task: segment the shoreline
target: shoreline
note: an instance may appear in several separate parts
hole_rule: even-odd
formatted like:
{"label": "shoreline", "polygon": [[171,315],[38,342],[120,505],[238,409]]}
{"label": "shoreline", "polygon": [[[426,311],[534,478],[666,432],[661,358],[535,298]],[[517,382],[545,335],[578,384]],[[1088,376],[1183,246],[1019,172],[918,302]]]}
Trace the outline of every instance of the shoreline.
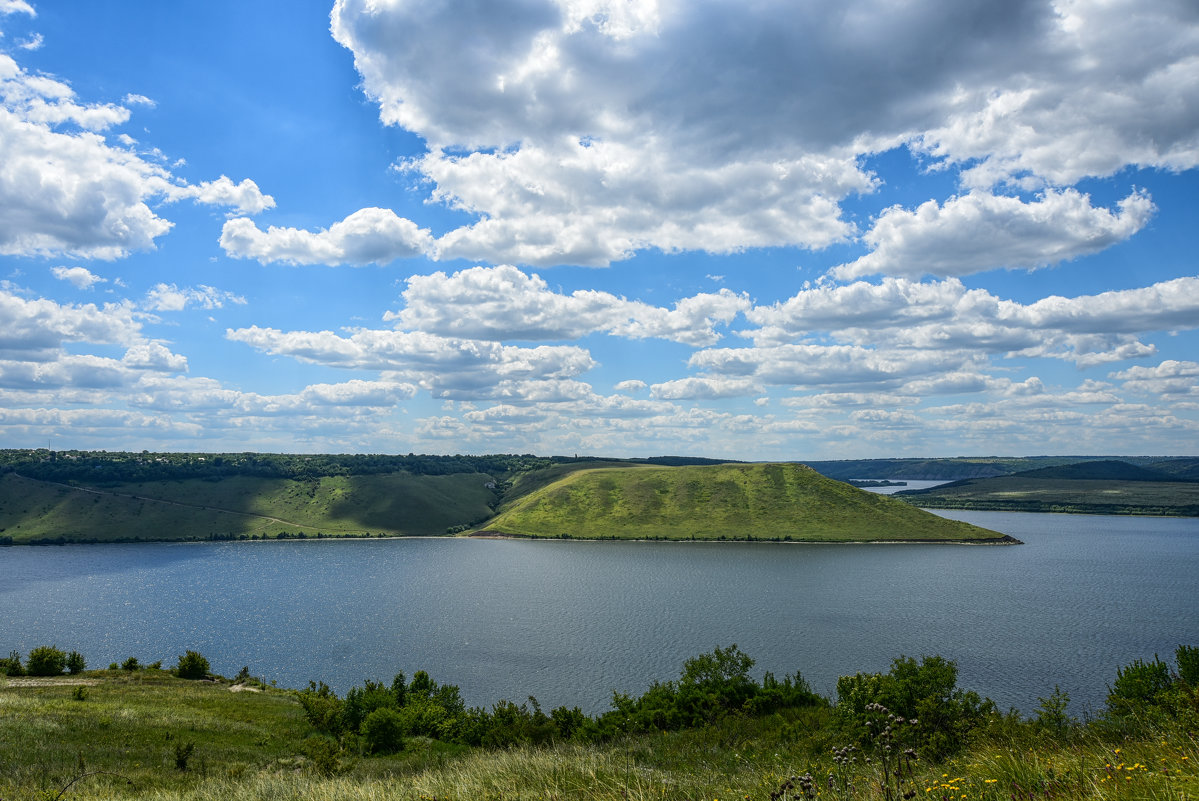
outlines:
{"label": "shoreline", "polygon": [[738,544],[751,543],[789,545],[893,545],[916,544],[975,545],[994,546],[1023,545],[1023,541],[1007,535],[969,540],[957,539],[852,540],[781,539],[749,538],[699,539],[673,538],[559,537],[528,535],[484,530],[462,535],[469,539],[514,540],[557,542],[633,542],[711,544]]}
{"label": "shoreline", "polygon": [[719,544],[838,545],[882,545],[929,544],[997,546],[1020,545],[1025,543],[1009,535],[971,540],[949,539],[862,540],[817,540],[746,538],[702,539],[676,538],[595,538],[555,537],[513,534],[494,531],[480,531],[470,533],[435,535],[340,536],[245,539],[191,539],[187,540],[169,539],[138,539],[101,541],[85,540],[18,542],[7,544],[1,547],[50,547],[171,544],[178,545],[245,544],[357,541],[355,542],[428,539],[439,540],[516,540],[554,542],[613,542]]}

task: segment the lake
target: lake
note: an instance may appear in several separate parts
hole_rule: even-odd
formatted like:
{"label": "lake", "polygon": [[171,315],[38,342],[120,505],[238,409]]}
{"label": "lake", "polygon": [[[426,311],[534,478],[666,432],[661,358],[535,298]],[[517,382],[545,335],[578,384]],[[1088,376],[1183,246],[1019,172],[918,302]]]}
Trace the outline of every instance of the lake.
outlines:
{"label": "lake", "polygon": [[1024,539],[1024,546],[888,545],[822,545],[755,543],[648,543],[432,539],[23,547],[0,548],[0,650],[50,644],[84,653],[93,668],[130,657],[170,664],[188,647],[205,653],[216,672],[231,676],[246,664],[254,674],[293,688],[323,679],[340,693],[367,678],[389,681],[397,671],[427,670],[438,682],[458,684],[468,705],[484,705],[534,694],[546,709],[565,703],[593,713],[608,708],[612,689],[639,694],[652,681],[676,678],[684,658],[734,643],[757,660],[753,674],[802,672],[817,691],[832,695],[839,674],[887,670],[894,656],[938,654],[959,662],[959,684],[1029,713],[1060,683],[1075,715],[1098,711],[1118,667],[1137,658],[1171,658],[1178,643],[1199,644],[1199,520],[974,512],[942,513]]}

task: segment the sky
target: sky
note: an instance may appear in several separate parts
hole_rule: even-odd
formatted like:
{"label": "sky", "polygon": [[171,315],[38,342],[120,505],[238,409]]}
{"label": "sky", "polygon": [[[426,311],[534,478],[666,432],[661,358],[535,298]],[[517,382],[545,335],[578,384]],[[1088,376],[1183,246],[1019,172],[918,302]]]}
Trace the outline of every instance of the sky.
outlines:
{"label": "sky", "polygon": [[451,0],[208,0],[202,3],[0,0],[0,447],[99,450],[676,455],[755,460],[1063,454],[1199,455],[1199,171],[1199,6],[1191,0]]}

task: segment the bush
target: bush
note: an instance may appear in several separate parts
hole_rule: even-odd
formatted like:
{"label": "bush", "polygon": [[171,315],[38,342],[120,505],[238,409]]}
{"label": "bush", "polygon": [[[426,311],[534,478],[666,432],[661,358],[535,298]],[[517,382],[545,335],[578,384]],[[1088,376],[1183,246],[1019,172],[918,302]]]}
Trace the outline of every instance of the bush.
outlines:
{"label": "bush", "polygon": [[1040,704],[1035,721],[1038,726],[1061,738],[1074,722],[1067,712],[1069,701],[1069,695],[1060,689],[1059,685],[1055,685],[1053,693],[1047,698],[1038,698]]}
{"label": "bush", "polygon": [[1194,689],[1199,689],[1199,647],[1180,645],[1176,652],[1176,662],[1178,675],[1182,682]]}
{"label": "bush", "polygon": [[26,672],[31,676],[58,676],[64,672],[67,657],[66,653],[54,646],[40,646],[31,650],[27,662]]}
{"label": "bush", "polygon": [[343,724],[348,731],[358,731],[368,716],[377,709],[384,708],[396,709],[399,705],[393,691],[379,682],[366,680],[362,687],[353,687],[346,694],[342,708]]}
{"label": "bush", "polygon": [[316,735],[311,735],[303,741],[302,748],[303,752],[311,761],[316,772],[322,776],[331,777],[345,771],[347,767],[340,761],[341,749],[335,741],[327,737]]}
{"label": "bush", "polygon": [[121,669],[131,672],[139,670],[141,666],[137,658],[131,656],[121,663]]}
{"label": "bush", "polygon": [[86,663],[84,658],[78,651],[71,651],[66,658],[66,668],[70,674],[75,675],[83,672],[86,668]]}
{"label": "bush", "polygon": [[209,661],[199,652],[189,650],[183,655],[179,656],[177,666],[174,672],[179,677],[185,679],[204,679],[210,671]]}
{"label": "bush", "polygon": [[389,707],[380,707],[368,714],[362,723],[361,732],[370,753],[389,754],[402,750],[404,746],[403,735],[404,724],[400,714],[396,709]]}
{"label": "bush", "polygon": [[344,732],[343,717],[343,703],[323,681],[318,684],[314,682],[309,682],[309,687],[299,693],[299,699],[309,723],[319,731],[338,737]]}
{"label": "bush", "polygon": [[24,671],[21,660],[21,654],[14,649],[7,658],[0,658],[0,674],[16,677],[24,675]]}
{"label": "bush", "polygon": [[995,708],[992,702],[971,691],[956,688],[957,663],[938,656],[923,657],[920,661],[902,656],[894,660],[888,674],[860,674],[840,677],[837,684],[837,713],[847,731],[864,745],[871,743],[879,724],[870,710],[877,704],[886,707],[891,714],[909,721],[915,720],[908,732],[910,744],[921,750],[920,756],[942,758],[960,751],[966,744],[971,732],[981,727]]}
{"label": "bush", "polygon": [[187,771],[189,761],[195,749],[195,743],[190,741],[186,743],[177,743],[174,748],[175,762],[176,768],[181,771]]}
{"label": "bush", "polygon": [[1110,712],[1118,716],[1125,716],[1147,708],[1160,705],[1173,683],[1168,665],[1155,656],[1151,662],[1145,662],[1138,659],[1130,664],[1118,669],[1116,681],[1109,690],[1107,705]]}

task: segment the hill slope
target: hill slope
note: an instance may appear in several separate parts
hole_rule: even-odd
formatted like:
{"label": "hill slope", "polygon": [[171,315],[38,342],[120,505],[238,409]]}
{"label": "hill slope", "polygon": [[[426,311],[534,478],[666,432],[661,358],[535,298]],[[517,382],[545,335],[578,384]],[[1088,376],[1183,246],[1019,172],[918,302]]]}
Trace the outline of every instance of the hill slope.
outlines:
{"label": "hill slope", "polygon": [[480,533],[535,537],[702,540],[741,539],[829,542],[864,541],[995,541],[1003,537],[996,532],[937,517],[882,495],[872,494],[823,476],[800,464],[728,464],[698,467],[633,467],[577,471],[509,503]]}
{"label": "hill slope", "polygon": [[476,524],[492,514],[489,504],[495,500],[488,475],[473,473],[427,476],[399,472],[379,475],[327,476],[306,480],[236,476],[228,478],[110,484],[102,486],[75,486],[26,478],[11,472],[0,476],[0,535],[18,544],[34,541],[99,542],[142,540],[170,540],[294,536],[430,535],[446,533],[447,528]]}

